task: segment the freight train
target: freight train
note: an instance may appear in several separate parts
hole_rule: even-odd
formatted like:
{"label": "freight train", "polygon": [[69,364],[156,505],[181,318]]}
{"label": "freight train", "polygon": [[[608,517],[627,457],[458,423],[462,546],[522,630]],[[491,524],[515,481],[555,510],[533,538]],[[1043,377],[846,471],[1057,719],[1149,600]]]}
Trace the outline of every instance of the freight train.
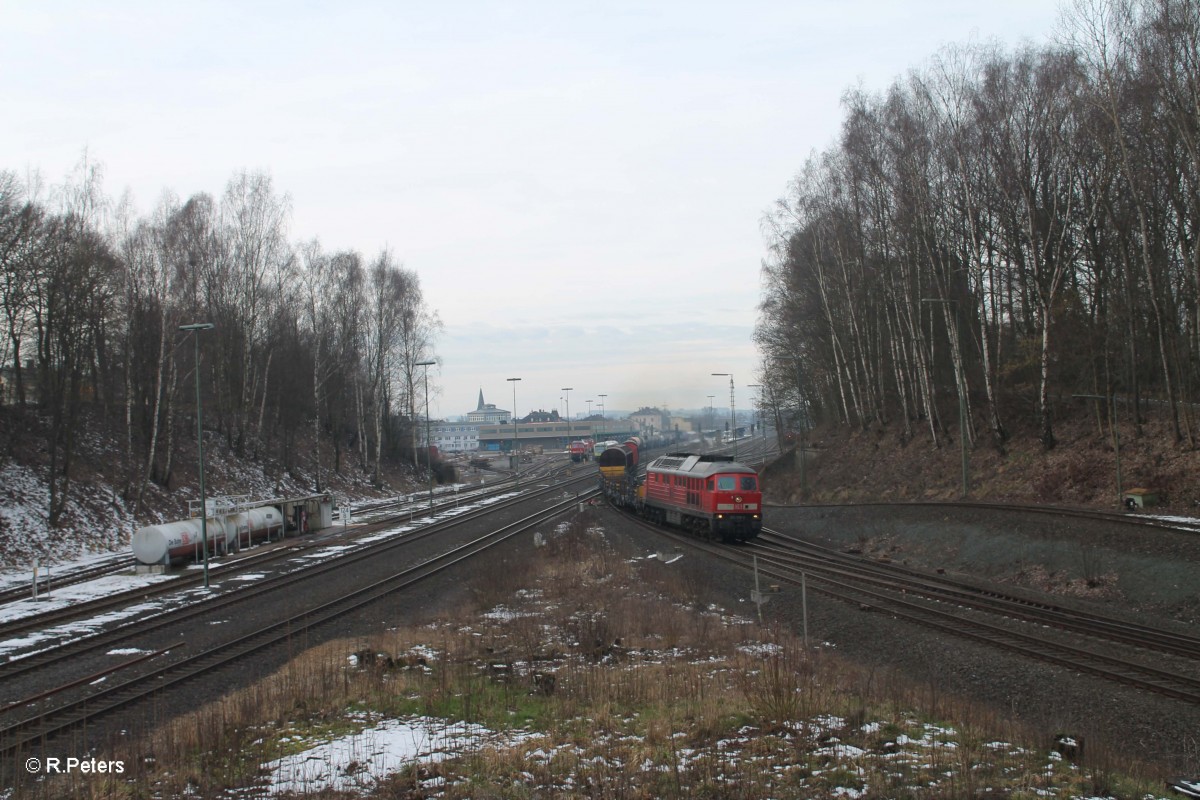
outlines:
{"label": "freight train", "polygon": [[643,447],[643,440],[636,436],[632,436],[620,444],[613,442],[598,455],[597,460],[602,486],[607,485],[614,491],[620,488],[628,490],[636,488],[640,451]]}
{"label": "freight train", "polygon": [[634,510],[651,520],[684,528],[706,538],[729,542],[748,541],[758,536],[762,527],[762,498],[758,475],[755,470],[726,456],[673,453],[658,457],[647,466],[644,477],[638,475],[638,456],[643,443],[635,437],[620,445],[606,449],[598,459],[601,490],[614,504]]}

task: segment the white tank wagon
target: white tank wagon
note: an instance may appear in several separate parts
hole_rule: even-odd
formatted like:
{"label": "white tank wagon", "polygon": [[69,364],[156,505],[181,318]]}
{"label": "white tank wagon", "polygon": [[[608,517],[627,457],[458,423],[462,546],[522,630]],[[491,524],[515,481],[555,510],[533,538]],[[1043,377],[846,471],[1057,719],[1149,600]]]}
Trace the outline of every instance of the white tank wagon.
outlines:
{"label": "white tank wagon", "polygon": [[[146,526],[137,530],[132,537],[132,550],[137,560],[144,564],[166,564],[195,560],[203,553],[201,522],[198,518],[169,523]],[[279,510],[271,506],[264,506],[207,519],[208,548],[209,556],[236,551],[241,547],[282,534],[284,529],[284,520]]]}
{"label": "white tank wagon", "polygon": [[272,506],[263,506],[227,515],[223,518],[226,535],[226,548],[235,552],[243,546],[249,546],[258,541],[268,540],[277,535],[284,535],[284,521],[279,509]]}

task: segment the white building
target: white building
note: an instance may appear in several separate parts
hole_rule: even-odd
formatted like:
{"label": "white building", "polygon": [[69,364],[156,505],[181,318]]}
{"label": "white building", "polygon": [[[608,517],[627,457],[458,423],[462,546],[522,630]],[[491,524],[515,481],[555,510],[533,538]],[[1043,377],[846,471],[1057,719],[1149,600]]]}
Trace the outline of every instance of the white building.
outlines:
{"label": "white building", "polygon": [[512,415],[509,411],[497,408],[494,404],[485,404],[482,389],[480,389],[477,409],[467,414],[467,422],[477,424],[499,424],[506,423],[511,419]]}
{"label": "white building", "polygon": [[431,424],[431,439],[440,452],[447,453],[473,451],[478,449],[479,424],[464,422],[449,422],[439,421]]}
{"label": "white building", "polygon": [[465,421],[439,421],[431,423],[431,439],[439,451],[448,453],[474,451],[479,449],[479,431],[481,425],[495,425],[509,422],[512,415],[508,410],[499,409],[493,404],[485,404],[481,388],[476,410],[468,413]]}

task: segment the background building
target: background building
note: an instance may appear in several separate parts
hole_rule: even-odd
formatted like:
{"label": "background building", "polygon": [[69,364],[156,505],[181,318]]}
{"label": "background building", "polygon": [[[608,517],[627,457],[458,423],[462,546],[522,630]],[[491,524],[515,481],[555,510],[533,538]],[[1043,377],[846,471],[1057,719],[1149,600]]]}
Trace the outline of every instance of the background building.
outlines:
{"label": "background building", "polygon": [[434,444],[440,451],[449,453],[475,451],[480,448],[479,435],[481,425],[495,425],[506,424],[511,421],[512,415],[510,411],[498,408],[493,404],[485,403],[482,389],[480,389],[477,408],[465,415],[465,421],[461,418],[456,421],[435,421],[431,423],[431,438]]}
{"label": "background building", "polygon": [[629,419],[638,427],[640,431],[648,435],[659,434],[670,429],[670,418],[667,413],[657,408],[644,407],[630,415]]}
{"label": "background building", "polygon": [[440,452],[448,453],[473,451],[479,449],[479,425],[466,422],[456,422],[434,421],[431,425],[431,440]]}
{"label": "background building", "polygon": [[513,416],[509,411],[497,408],[494,404],[485,404],[482,389],[480,389],[477,409],[467,414],[467,422],[477,424],[485,424],[489,425],[507,423]]}
{"label": "background building", "polygon": [[672,416],[670,419],[670,430],[682,433],[689,433],[697,431],[696,425],[696,421],[694,417]]}
{"label": "background building", "polygon": [[[549,422],[538,422],[481,426],[479,433],[480,449],[494,451],[510,451],[516,444],[521,448],[540,446],[546,451],[564,452],[570,441],[592,438],[595,441],[620,440],[637,432],[632,422],[615,420],[593,421],[575,421],[568,423],[564,418]],[[513,434],[518,434],[519,438],[515,439]]]}

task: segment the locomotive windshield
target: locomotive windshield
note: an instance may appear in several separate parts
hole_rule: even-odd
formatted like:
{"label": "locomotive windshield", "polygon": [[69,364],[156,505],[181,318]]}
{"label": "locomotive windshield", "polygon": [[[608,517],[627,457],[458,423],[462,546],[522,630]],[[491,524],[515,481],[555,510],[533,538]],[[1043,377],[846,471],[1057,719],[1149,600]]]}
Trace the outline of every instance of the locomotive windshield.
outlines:
{"label": "locomotive windshield", "polygon": [[724,491],[733,491],[739,489],[739,482],[741,491],[753,491],[757,490],[757,477],[752,475],[746,475],[742,476],[731,476],[719,476],[717,479],[717,489]]}

